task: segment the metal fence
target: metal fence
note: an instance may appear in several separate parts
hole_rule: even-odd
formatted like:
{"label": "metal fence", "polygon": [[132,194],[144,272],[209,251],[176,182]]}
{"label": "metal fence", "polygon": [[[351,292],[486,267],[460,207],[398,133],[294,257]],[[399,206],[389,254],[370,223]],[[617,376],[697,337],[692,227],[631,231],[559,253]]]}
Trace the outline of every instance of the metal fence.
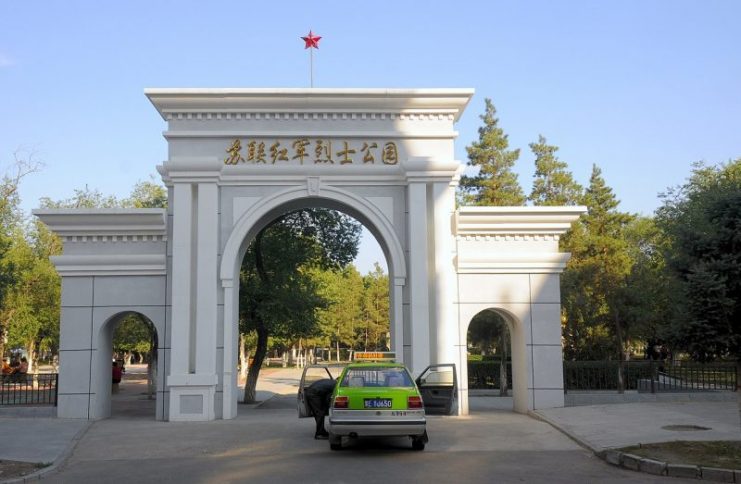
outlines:
{"label": "metal fence", "polygon": [[26,374],[4,375],[0,375],[0,406],[43,405],[57,405],[57,394],[58,374],[53,373],[51,374]]}
{"label": "metal fence", "polygon": [[[706,363],[641,361],[624,361],[622,371],[625,390],[634,390],[653,393],[662,392],[724,391],[736,391],[736,365],[732,362]],[[564,385],[566,391],[619,390],[620,363],[616,361],[564,361]]]}
{"label": "metal fence", "polygon": [[[649,393],[672,392],[719,391],[736,391],[736,366],[734,362],[703,363],[689,362],[658,362],[646,360],[624,362],[623,367],[624,389]],[[618,361],[564,361],[564,391],[618,391],[620,366]],[[500,389],[500,363],[496,361],[468,361],[468,389]],[[507,366],[508,387],[512,388],[512,366],[508,361]]]}

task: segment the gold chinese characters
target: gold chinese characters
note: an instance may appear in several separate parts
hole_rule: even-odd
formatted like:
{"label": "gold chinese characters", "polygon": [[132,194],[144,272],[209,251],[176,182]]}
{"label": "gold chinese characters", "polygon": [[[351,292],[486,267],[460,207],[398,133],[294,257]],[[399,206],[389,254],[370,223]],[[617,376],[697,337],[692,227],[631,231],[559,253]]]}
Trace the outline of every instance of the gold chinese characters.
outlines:
{"label": "gold chinese characters", "polygon": [[253,163],[275,164],[279,162],[290,162],[297,159],[300,164],[309,163],[320,164],[335,163],[343,165],[350,164],[372,164],[378,162],[388,165],[396,165],[399,160],[398,148],[395,142],[386,142],[381,145],[377,142],[363,142],[360,147],[344,140],[318,139],[299,138],[289,142],[276,140],[271,143],[260,140],[247,140],[243,146],[242,140],[236,138],[226,150],[227,155],[223,163],[227,165],[235,165],[241,163]]}

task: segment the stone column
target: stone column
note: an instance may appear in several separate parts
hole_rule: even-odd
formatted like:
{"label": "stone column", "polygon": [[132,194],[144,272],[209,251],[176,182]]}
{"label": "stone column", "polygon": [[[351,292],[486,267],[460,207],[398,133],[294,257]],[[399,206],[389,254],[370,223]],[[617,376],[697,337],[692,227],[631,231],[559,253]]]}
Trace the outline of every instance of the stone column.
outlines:
{"label": "stone column", "polygon": [[453,361],[453,352],[455,343],[453,309],[453,291],[451,286],[454,282],[455,274],[452,258],[452,236],[451,219],[453,211],[453,196],[449,181],[434,182],[433,187],[434,260],[434,282],[433,289],[434,299],[433,303],[436,350],[434,361],[438,363],[449,363]]}
{"label": "stone column", "polygon": [[404,339],[403,308],[403,289],[405,282],[405,278],[398,277],[394,277],[390,288],[391,292],[390,297],[390,303],[393,311],[392,318],[392,324],[390,329],[392,341],[391,348],[396,354],[398,361],[403,361],[404,353]]}
{"label": "stone column", "polygon": [[216,244],[217,230],[213,223],[217,220],[216,185],[202,187],[188,183],[174,183],[172,251],[172,303],[171,366],[167,381],[170,392],[170,406],[169,419],[173,421],[211,420],[215,418],[214,409],[214,399],[216,380],[215,368],[216,294]]}
{"label": "stone column", "polygon": [[[205,384],[204,418],[211,420],[215,418],[214,402],[216,378],[216,358],[217,304],[218,227],[218,188],[215,182],[197,184],[198,192],[197,196],[196,271],[197,278],[195,282],[196,295],[195,332],[195,373],[205,379],[201,384]],[[213,381],[211,385],[207,384],[209,380]]]}
{"label": "stone column", "polygon": [[231,419],[237,417],[237,397],[236,393],[239,389],[238,385],[236,367],[236,356],[238,352],[238,342],[239,338],[237,321],[238,317],[238,306],[235,302],[239,281],[236,281],[237,287],[235,287],[232,279],[222,280],[222,285],[224,294],[223,330],[224,340],[223,358],[222,411],[221,419]]}
{"label": "stone column", "polygon": [[429,274],[429,262],[427,198],[427,184],[422,181],[410,181],[408,188],[408,231],[409,265],[408,279],[410,299],[409,310],[411,333],[412,356],[410,368],[415,376],[425,369],[430,363],[430,347]]}
{"label": "stone column", "polygon": [[[190,183],[178,183],[174,185],[173,214],[172,245],[172,306],[170,375],[184,375],[190,373],[192,369],[190,358],[191,352],[190,344],[192,311],[191,292],[192,257],[192,223],[193,219],[192,194],[192,187]],[[177,400],[171,397],[171,405],[177,404]]]}

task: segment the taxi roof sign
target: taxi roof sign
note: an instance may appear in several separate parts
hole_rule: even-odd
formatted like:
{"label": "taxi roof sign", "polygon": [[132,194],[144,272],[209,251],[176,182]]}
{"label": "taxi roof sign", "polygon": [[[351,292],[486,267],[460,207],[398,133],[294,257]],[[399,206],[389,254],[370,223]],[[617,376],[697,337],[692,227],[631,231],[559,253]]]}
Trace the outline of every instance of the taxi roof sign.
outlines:
{"label": "taxi roof sign", "polygon": [[354,361],[379,362],[385,361],[386,362],[395,362],[395,352],[373,352],[363,351],[361,352],[354,352]]}

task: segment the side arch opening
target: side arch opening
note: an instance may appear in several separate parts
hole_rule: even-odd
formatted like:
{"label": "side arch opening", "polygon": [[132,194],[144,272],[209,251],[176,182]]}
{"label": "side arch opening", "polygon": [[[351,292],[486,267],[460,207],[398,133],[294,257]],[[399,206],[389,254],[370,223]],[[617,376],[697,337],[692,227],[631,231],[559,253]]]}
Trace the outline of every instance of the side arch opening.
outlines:
{"label": "side arch opening", "polygon": [[506,309],[498,307],[489,307],[480,310],[472,316],[466,325],[466,360],[464,368],[468,391],[467,401],[463,406],[471,413],[491,411],[515,411],[522,412],[527,410],[527,367],[525,341],[523,326],[516,315]]}
{"label": "side arch opening", "polygon": [[112,315],[103,322],[98,333],[97,350],[93,357],[92,382],[95,399],[92,405],[96,418],[157,419],[163,419],[164,404],[163,399],[164,378],[160,356],[162,339],[156,323],[152,318],[142,312],[125,310]]}

